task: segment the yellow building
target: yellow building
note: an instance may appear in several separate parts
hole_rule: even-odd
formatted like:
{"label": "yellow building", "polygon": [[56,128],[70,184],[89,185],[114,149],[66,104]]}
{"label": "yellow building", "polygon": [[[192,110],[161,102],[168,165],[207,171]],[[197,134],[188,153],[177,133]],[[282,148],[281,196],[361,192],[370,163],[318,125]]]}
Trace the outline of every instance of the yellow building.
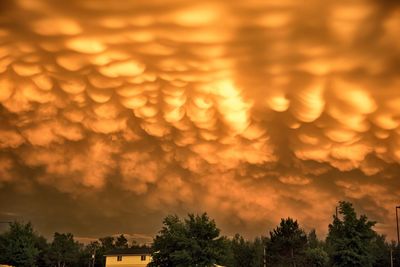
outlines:
{"label": "yellow building", "polygon": [[150,263],[151,259],[151,252],[150,248],[143,247],[145,248],[138,248],[118,249],[110,251],[105,254],[106,260],[106,267],[145,267]]}

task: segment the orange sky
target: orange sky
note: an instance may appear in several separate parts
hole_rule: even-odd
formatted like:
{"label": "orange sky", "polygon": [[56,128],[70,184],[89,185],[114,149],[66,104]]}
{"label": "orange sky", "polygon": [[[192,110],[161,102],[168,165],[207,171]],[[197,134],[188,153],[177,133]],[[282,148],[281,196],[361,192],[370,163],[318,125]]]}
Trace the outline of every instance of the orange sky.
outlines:
{"label": "orange sky", "polygon": [[162,217],[169,213],[208,212],[227,234],[239,232],[249,236],[264,234],[283,217],[295,217],[306,230],[316,226],[318,233],[325,234],[338,200],[352,200],[358,211],[379,222],[376,229],[394,238],[394,207],[400,204],[400,78],[400,5],[394,1],[309,1],[305,4],[296,0],[203,1],[199,2],[178,0],[116,1],[75,0],[63,1],[39,0],[7,0],[0,3],[0,220],[32,220],[41,232],[68,231],[87,237],[121,232],[153,235],[159,228]]}

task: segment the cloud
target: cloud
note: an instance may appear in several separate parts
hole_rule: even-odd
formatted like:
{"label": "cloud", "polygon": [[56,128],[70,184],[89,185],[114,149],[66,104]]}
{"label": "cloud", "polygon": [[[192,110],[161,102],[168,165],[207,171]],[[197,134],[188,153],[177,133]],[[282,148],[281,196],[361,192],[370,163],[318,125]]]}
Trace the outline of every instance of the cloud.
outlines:
{"label": "cloud", "polygon": [[[309,227],[315,226],[324,233],[337,199],[351,199],[363,211],[371,212],[382,224],[380,229],[393,235],[391,212],[399,196],[399,182],[395,177],[400,158],[400,97],[397,59],[400,55],[397,37],[400,7],[374,1],[347,3],[328,0],[323,6],[317,1],[304,5],[295,0],[234,3],[208,1],[198,4],[175,1],[119,2],[107,1],[100,5],[91,1],[72,1],[67,5],[46,0],[20,0],[8,6],[2,18],[5,23],[0,28],[0,191],[10,187],[20,193],[40,194],[41,189],[49,187],[83,205],[89,205],[88,195],[106,196],[114,189],[129,202],[141,203],[144,214],[207,210],[231,231],[235,225],[251,234],[259,233],[279,221],[280,217],[293,216]],[[107,208],[115,208],[115,217],[127,213],[114,205],[120,201],[107,199],[99,213],[107,217]],[[371,205],[382,212],[367,210]]]}

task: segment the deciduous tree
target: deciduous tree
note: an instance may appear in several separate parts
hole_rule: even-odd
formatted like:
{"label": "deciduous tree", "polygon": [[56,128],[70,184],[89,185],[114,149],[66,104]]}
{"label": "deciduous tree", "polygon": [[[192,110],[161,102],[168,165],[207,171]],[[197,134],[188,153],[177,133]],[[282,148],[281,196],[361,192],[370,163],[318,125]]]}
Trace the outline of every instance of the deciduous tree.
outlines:
{"label": "deciduous tree", "polygon": [[224,238],[219,235],[220,231],[216,226],[214,220],[210,220],[206,213],[199,215],[189,214],[187,219],[183,221],[176,215],[171,215],[166,217],[163,222],[164,226],[154,240],[153,247],[153,260],[150,266],[165,267],[205,266],[203,267],[211,266],[224,260],[226,251],[226,243]]}
{"label": "deciduous tree", "polygon": [[17,222],[14,222],[9,225],[9,230],[4,233],[1,238],[0,247],[0,260],[4,263],[15,266],[26,267],[32,267],[37,266],[36,262],[39,254],[39,250],[37,246],[38,236],[34,231],[31,223],[27,223],[25,224]]}
{"label": "deciduous tree", "polygon": [[78,262],[80,255],[80,244],[74,240],[72,233],[61,233],[55,232],[53,240],[51,244],[48,256],[50,261],[53,266],[60,267],[70,266],[75,264]]}
{"label": "deciduous tree", "polygon": [[128,241],[124,235],[122,234],[119,236],[118,236],[115,242],[115,248],[122,249],[127,248],[129,247],[128,242]]}

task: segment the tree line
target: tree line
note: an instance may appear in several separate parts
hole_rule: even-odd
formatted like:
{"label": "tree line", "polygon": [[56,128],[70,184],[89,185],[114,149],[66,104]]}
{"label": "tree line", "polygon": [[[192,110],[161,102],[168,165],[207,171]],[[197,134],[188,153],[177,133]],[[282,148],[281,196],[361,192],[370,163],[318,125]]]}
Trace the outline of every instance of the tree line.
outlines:
{"label": "tree line", "polygon": [[13,222],[9,224],[9,230],[0,235],[0,265],[5,264],[18,267],[85,267],[105,267],[105,259],[104,254],[108,251],[116,249],[123,249],[131,247],[140,247],[144,246],[133,242],[129,244],[127,239],[122,233],[119,237],[108,236],[100,238],[85,245],[75,240],[73,234],[69,233],[54,233],[53,239],[50,243],[42,236],[35,232],[31,223],[25,223]]}
{"label": "tree line", "polygon": [[[149,267],[168,267],[209,266],[219,265],[233,267],[260,267],[264,266],[285,267],[345,267],[350,266],[375,267],[392,266],[400,266],[400,246],[394,242],[388,242],[384,235],[380,235],[373,229],[375,222],[371,221],[364,215],[358,216],[350,202],[339,202],[338,214],[333,216],[333,220],[328,227],[328,233],[325,239],[318,239],[315,229],[307,233],[296,220],[289,218],[282,219],[279,225],[270,232],[251,240],[247,240],[239,234],[230,237],[222,236],[214,220],[210,219],[206,213],[199,215],[190,214],[185,218],[181,218],[175,215],[170,215],[164,218],[162,228],[153,240],[152,247],[152,261]],[[92,266],[101,267],[105,266],[105,259],[104,255],[107,251],[120,248],[139,247],[136,243],[130,244],[123,234],[116,238],[110,236],[104,237],[85,245],[75,241],[72,233],[55,233],[51,242],[36,233],[30,223],[24,224],[13,221],[6,232],[0,235],[0,264],[7,264],[15,266],[63,267],[72,266]]]}

